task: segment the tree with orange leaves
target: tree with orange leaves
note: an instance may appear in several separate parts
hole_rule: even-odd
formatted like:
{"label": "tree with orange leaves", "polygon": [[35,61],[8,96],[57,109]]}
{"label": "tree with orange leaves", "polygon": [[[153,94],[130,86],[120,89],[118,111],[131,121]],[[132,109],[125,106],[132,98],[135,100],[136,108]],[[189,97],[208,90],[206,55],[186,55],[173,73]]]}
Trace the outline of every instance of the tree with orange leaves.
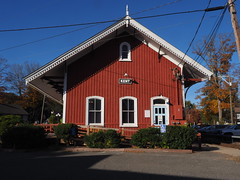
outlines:
{"label": "tree with orange leaves", "polygon": [[[236,96],[237,90],[237,84],[234,78],[231,73],[233,72],[233,67],[231,67],[231,62],[233,54],[236,50],[235,49],[235,44],[230,37],[225,34],[218,35],[218,39],[209,41],[206,38],[201,45],[201,46],[205,47],[205,51],[201,50],[200,46],[196,47],[194,52],[202,58],[206,63],[208,67],[213,73],[212,77],[206,82],[205,86],[197,92],[201,94],[196,98],[200,99],[200,105],[202,108],[203,114],[205,119],[214,123],[218,122],[221,123],[223,122],[223,114],[226,118],[225,114],[229,114],[230,102],[230,90],[233,97],[232,99],[234,100]],[[231,88],[223,79],[224,76],[230,79],[232,83]]]}

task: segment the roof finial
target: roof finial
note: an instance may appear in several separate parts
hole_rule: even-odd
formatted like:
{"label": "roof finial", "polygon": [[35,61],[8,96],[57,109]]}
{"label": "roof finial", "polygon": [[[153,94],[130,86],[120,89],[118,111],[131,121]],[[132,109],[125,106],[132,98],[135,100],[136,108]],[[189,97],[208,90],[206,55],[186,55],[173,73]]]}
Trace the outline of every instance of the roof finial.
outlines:
{"label": "roof finial", "polygon": [[129,12],[128,5],[126,5],[126,16],[129,16]]}

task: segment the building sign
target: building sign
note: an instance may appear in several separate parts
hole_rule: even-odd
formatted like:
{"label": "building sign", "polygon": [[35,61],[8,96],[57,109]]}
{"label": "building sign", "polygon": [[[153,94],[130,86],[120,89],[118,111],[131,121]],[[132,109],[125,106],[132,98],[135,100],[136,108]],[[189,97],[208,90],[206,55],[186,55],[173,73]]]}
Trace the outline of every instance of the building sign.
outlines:
{"label": "building sign", "polygon": [[237,114],[237,119],[239,119],[240,121],[240,114]]}
{"label": "building sign", "polygon": [[165,124],[161,124],[160,127],[160,132],[162,133],[166,133],[166,125]]}
{"label": "building sign", "polygon": [[120,79],[119,80],[119,84],[132,84],[133,83],[132,79],[128,78],[122,78]]}
{"label": "building sign", "polygon": [[145,118],[150,118],[150,110],[145,110],[144,112]]}

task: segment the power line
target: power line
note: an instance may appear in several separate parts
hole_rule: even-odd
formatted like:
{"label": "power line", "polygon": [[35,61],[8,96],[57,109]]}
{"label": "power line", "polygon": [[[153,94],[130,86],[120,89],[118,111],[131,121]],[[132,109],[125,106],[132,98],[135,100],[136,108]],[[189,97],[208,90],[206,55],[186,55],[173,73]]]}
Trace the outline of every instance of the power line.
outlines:
{"label": "power line", "polygon": [[[112,22],[116,22],[120,20],[121,19],[115,19],[113,20],[100,21],[94,22],[81,23],[75,24],[58,25],[52,26],[34,27],[26,28],[8,29],[6,29],[0,30],[0,33],[5,32],[14,32],[25,31],[34,30],[47,29],[62,28],[78,26],[92,25],[99,24],[103,24]],[[175,15],[183,14],[194,13],[199,12],[206,11],[206,12],[219,10],[224,8],[226,6],[220,6],[216,7],[206,9],[196,10],[195,10],[179,12],[170,13],[154,15],[150,16],[137,17],[133,19],[142,19],[153,18],[166,16]]]}
{"label": "power line", "polygon": [[162,5],[147,9],[134,13],[133,13],[129,15],[134,15],[142,13],[153,10],[166,6],[172,4],[176,3],[183,0],[175,0],[175,1],[167,3]]}
{"label": "power line", "polygon": [[[195,32],[195,33],[186,51],[184,55],[178,65],[180,65],[190,49],[191,45],[192,47],[193,42],[195,39],[197,35],[202,24],[207,11],[204,11],[203,15],[199,24],[196,31]],[[211,3],[211,0],[209,0],[209,2],[206,9],[208,9]]]}
{"label": "power line", "polygon": [[204,46],[200,52],[201,56],[199,54],[197,58],[196,57],[196,62],[198,62],[198,60],[200,57],[207,63],[205,60],[205,57],[207,52],[207,48],[206,48],[215,38],[217,34],[217,32],[222,22],[224,16],[228,7],[228,5],[226,5],[224,10],[223,11],[220,15],[219,19],[216,22],[211,32],[210,33]]}
{"label": "power line", "polygon": [[97,25],[92,25],[90,26],[89,26],[82,28],[77,29],[63,33],[51,36],[44,38],[29,42],[17,45],[2,49],[0,49],[0,53],[1,52],[12,49],[20,47],[31,44],[46,40],[61,36],[72,33],[78,31],[82,30],[96,26]]}
{"label": "power line", "polygon": [[[68,31],[64,33],[59,34],[51,36],[36,40],[32,41],[17,45],[2,49],[0,49],[0,53],[1,52],[13,49],[24,46],[35,43],[40,42],[42,41],[51,39],[57,37],[72,33],[78,31],[89,28],[94,27],[97,25],[93,25],[91,26],[90,26],[83,28],[78,29],[70,31]],[[117,38],[115,37],[113,38],[106,39],[103,41],[106,41],[111,40]],[[130,36],[136,34],[134,35],[138,34],[135,32],[134,34],[130,34],[123,37],[125,37]],[[161,26],[160,30],[162,28]],[[178,23],[177,25],[179,25]],[[180,25],[182,25],[181,23]]]}

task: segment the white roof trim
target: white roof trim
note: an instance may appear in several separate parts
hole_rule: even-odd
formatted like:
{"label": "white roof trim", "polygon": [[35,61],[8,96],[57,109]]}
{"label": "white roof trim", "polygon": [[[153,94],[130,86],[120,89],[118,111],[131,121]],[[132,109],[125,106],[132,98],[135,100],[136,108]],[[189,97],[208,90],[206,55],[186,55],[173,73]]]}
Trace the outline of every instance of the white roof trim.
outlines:
{"label": "white roof trim", "polygon": [[73,49],[67,52],[61,56],[55,59],[37,71],[34,72],[25,78],[26,80],[26,84],[31,81],[35,79],[52,69],[60,64],[78,53],[83,50],[89,47],[93,44],[97,42],[105,37],[111,33],[115,31],[126,24],[126,22],[127,21],[123,20],[114,25],[110,28],[98,34],[86,41],[80,44],[80,45]]}
{"label": "white roof trim", "polygon": [[[202,73],[208,76],[211,76],[212,74],[212,72],[207,69],[203,66],[188,56],[186,54],[185,58],[184,55],[184,53],[169,43],[165,41],[165,40],[161,38],[157,35],[133,19],[131,19],[129,24],[143,34],[154,41],[162,47],[164,48],[173,54],[181,60],[182,59],[183,59],[182,61],[185,62],[193,67]],[[178,64],[179,65],[182,63]]]}
{"label": "white roof trim", "polygon": [[[183,63],[184,62],[190,65],[199,71],[207,76],[211,76],[212,72],[207,69],[197,62],[193,60],[193,59],[186,55],[185,58],[184,55],[185,54],[167,42],[151,31],[133,19],[129,16],[127,16],[115,24],[114,24],[108,28],[97,34],[88,40],[82,43],[76,47],[70,50],[61,56],[55,59],[38,70],[29,75],[25,78],[26,82],[26,84],[32,81],[47,72],[65,61],[83,50],[89,47],[93,44],[99,41],[111,33],[115,31],[121,27],[125,25],[127,25],[131,26],[143,34],[147,37],[151,39],[162,47],[164,48],[171,53],[181,60],[184,57]],[[173,60],[170,56],[166,55],[166,57],[170,58],[172,62]],[[151,48],[156,51],[156,48],[152,47],[149,48]],[[182,66],[179,62],[178,66],[182,67]]]}

